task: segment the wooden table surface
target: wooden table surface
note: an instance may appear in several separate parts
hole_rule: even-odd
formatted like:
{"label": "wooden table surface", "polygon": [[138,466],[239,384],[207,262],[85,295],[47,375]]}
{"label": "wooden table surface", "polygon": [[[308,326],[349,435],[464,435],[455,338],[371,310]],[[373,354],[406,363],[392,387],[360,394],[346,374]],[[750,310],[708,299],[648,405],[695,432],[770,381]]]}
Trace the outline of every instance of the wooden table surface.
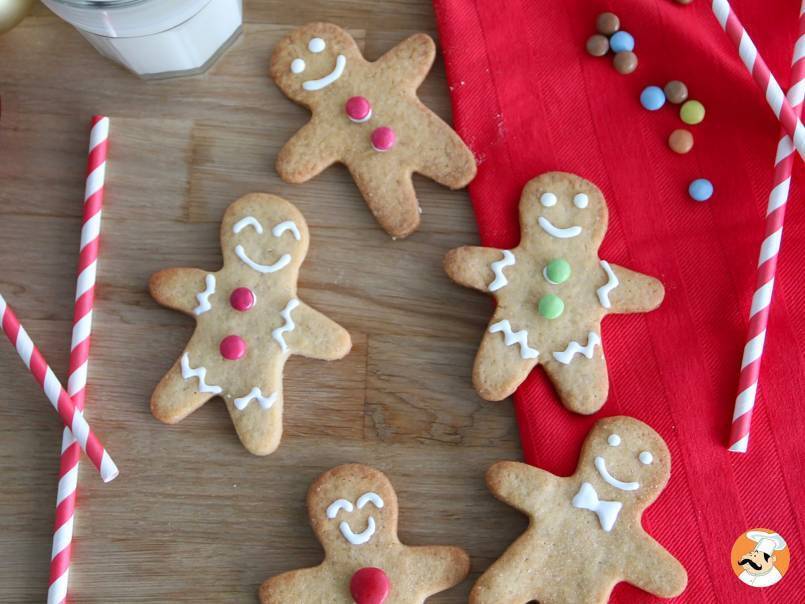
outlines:
{"label": "wooden table surface", "polygon": [[[309,526],[303,498],[311,481],[324,470],[344,462],[366,462],[388,473],[400,497],[400,539],[409,544],[456,544],[469,551],[473,573],[463,584],[428,601],[464,603],[472,582],[526,526],[526,519],[493,498],[484,487],[483,472],[495,460],[521,458],[512,404],[483,402],[471,388],[471,362],[492,306],[488,298],[450,283],[440,265],[446,250],[478,240],[467,191],[452,192],[420,177],[415,183],[424,213],[421,229],[407,240],[393,242],[375,223],[345,169],[336,166],[303,186],[283,183],[272,168],[280,146],[307,120],[307,112],[286,99],[267,77],[270,50],[291,29],[310,20],[331,20],[349,29],[372,60],[415,31],[437,35],[430,0],[247,0],[243,36],[205,76],[145,83],[100,56],[80,35],[41,6],[21,26],[0,38],[0,261],[0,288],[61,378],[66,379],[89,118],[94,112],[111,115],[112,125],[87,412],[121,468],[120,478],[105,486],[88,463],[82,463],[71,588],[74,602],[255,602],[258,585],[273,574],[318,563],[323,553]],[[354,349],[343,361],[327,363],[293,357],[285,368],[285,435],[278,451],[267,457],[253,457],[240,445],[222,401],[215,399],[175,427],[161,424],[149,412],[149,397],[156,383],[180,353],[192,330],[192,319],[156,305],[147,292],[148,275],[167,266],[193,266],[213,270],[220,266],[219,221],[229,202],[250,191],[272,192],[295,202],[311,225],[311,251],[301,271],[300,296],[350,330]],[[0,602],[43,602],[47,587],[61,425],[10,346],[0,344]],[[419,92],[425,103],[450,121],[448,90],[441,57]]]}

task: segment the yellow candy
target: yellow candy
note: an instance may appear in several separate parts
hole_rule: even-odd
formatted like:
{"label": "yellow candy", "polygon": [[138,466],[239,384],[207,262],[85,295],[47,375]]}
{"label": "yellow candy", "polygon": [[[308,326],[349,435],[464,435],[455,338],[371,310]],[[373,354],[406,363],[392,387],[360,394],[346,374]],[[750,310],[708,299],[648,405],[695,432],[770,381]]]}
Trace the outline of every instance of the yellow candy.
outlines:
{"label": "yellow candy", "polygon": [[694,125],[703,121],[705,114],[705,108],[699,101],[693,100],[688,100],[680,107],[680,118],[687,124]]}

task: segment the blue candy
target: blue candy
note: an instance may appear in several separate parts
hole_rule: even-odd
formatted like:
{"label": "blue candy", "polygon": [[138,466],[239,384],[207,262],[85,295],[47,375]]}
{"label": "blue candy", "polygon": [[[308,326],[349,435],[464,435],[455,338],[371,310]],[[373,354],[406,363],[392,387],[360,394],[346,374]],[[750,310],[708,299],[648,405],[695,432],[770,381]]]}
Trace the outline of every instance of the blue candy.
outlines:
{"label": "blue candy", "polygon": [[690,197],[696,201],[703,202],[708,200],[713,195],[714,189],[713,184],[708,180],[704,178],[699,178],[690,183],[688,190]]}
{"label": "blue candy", "polygon": [[632,35],[625,31],[618,31],[610,37],[610,48],[615,53],[627,51],[633,51],[635,46],[635,42]]}
{"label": "blue candy", "polygon": [[666,97],[664,92],[659,86],[647,86],[641,93],[640,98],[640,102],[643,107],[648,110],[653,111],[659,110],[666,102]]}

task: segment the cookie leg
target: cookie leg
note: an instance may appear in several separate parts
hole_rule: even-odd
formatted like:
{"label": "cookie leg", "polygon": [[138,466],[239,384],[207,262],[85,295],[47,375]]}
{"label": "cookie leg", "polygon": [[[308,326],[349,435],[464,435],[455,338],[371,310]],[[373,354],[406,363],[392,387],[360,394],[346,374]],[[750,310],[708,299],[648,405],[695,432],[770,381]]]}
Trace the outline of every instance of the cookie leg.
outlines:
{"label": "cookie leg", "polygon": [[384,230],[394,238],[402,238],[408,236],[418,227],[420,220],[419,207],[410,172],[404,172],[398,169],[389,169],[386,163],[373,162],[357,166],[352,165],[348,167],[369,208]]}
{"label": "cookie leg", "polygon": [[272,387],[263,387],[258,391],[251,387],[245,387],[242,395],[226,398],[226,404],[238,436],[245,448],[254,455],[262,456],[267,455],[275,451],[279,445],[283,429],[282,419],[283,413],[283,397],[281,380]]}
{"label": "cookie leg", "polygon": [[452,189],[459,189],[465,187],[476,175],[476,163],[472,153],[457,134],[438,118],[434,114],[431,129],[435,136],[428,135],[428,142],[418,155],[420,162],[415,171],[439,183]]}
{"label": "cookie leg", "polygon": [[500,316],[496,313],[484,335],[476,357],[473,372],[473,384],[482,398],[492,401],[501,400],[512,394],[525,379],[537,363],[541,352],[532,347],[527,341],[527,333]]}
{"label": "cookie leg", "polygon": [[530,578],[523,568],[523,560],[527,560],[529,566],[539,568],[535,563],[533,556],[533,549],[526,545],[526,537],[519,537],[494,564],[485,571],[472,588],[469,598],[469,604],[523,604],[534,600],[537,587],[531,583],[540,579]]}
{"label": "cookie leg", "polygon": [[587,415],[597,412],[607,400],[609,383],[605,359],[600,346],[595,346],[592,360],[580,354],[574,355],[568,364],[561,363],[552,358],[544,360],[544,368],[552,382],[563,404],[568,410],[581,414]]}
{"label": "cookie leg", "polygon": [[210,392],[199,392],[198,387],[198,382],[196,378],[186,380],[182,375],[182,358],[179,358],[158,384],[151,397],[151,410],[154,416],[161,421],[170,424],[178,423],[215,395]]}

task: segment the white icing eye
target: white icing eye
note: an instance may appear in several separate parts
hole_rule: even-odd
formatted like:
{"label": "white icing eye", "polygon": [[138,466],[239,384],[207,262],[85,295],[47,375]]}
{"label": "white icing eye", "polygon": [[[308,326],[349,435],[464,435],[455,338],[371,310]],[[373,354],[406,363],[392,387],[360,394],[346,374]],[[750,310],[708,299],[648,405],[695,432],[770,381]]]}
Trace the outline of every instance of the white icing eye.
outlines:
{"label": "white icing eye", "polygon": [[292,61],[291,65],[291,69],[292,73],[297,74],[301,73],[305,70],[306,66],[304,59],[297,58]]}
{"label": "white icing eye", "polygon": [[308,50],[313,53],[320,53],[326,48],[326,44],[323,39],[316,37],[310,40],[308,44]]}
{"label": "white icing eye", "polygon": [[550,207],[554,206],[557,202],[557,196],[553,193],[547,192],[542,194],[540,198],[540,203],[545,207]]}
{"label": "white icing eye", "polygon": [[608,437],[607,441],[610,446],[615,447],[619,446],[621,443],[621,437],[617,434],[612,434]]}
{"label": "white icing eye", "polygon": [[653,461],[653,456],[649,451],[644,451],[639,454],[638,458],[641,463],[645,465],[650,465]]}
{"label": "white icing eye", "polygon": [[589,200],[588,195],[582,193],[576,194],[573,199],[573,202],[576,207],[580,209],[584,209],[588,206]]}

